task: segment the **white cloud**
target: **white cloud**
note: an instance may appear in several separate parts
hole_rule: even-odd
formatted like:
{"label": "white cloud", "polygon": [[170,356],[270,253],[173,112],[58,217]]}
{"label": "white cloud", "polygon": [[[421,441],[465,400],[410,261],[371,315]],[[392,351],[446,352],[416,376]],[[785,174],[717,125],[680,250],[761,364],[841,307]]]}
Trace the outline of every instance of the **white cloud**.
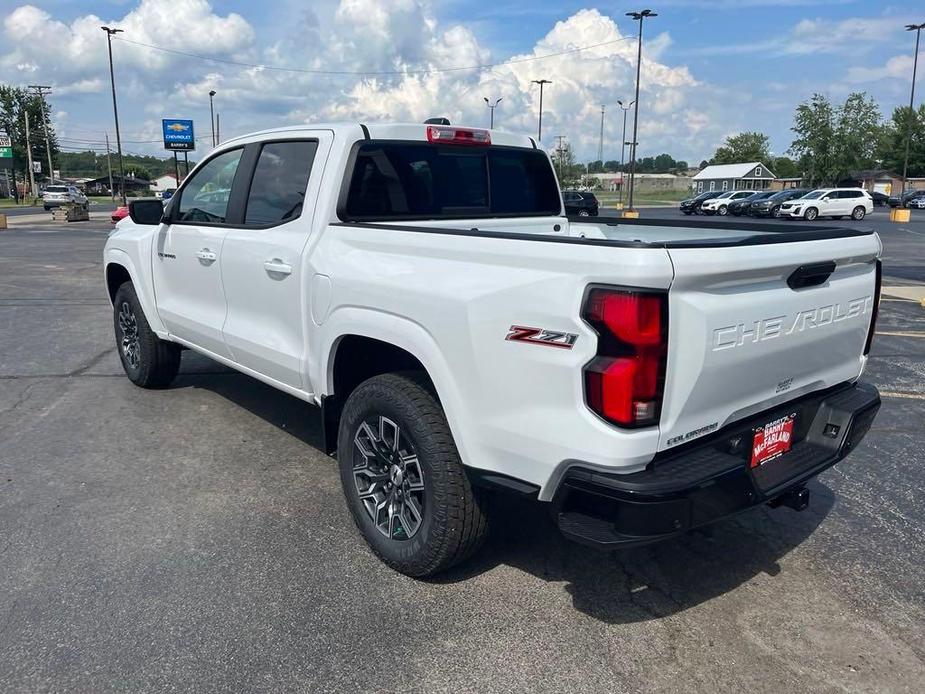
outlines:
{"label": "white cloud", "polygon": [[885,64],[877,67],[857,66],[848,69],[845,81],[854,84],[876,82],[885,79],[899,79],[907,82],[911,82],[913,67],[913,57],[908,55],[900,55],[888,59]]}
{"label": "white cloud", "polygon": [[894,17],[852,18],[836,21],[826,18],[805,18],[779,36],[768,40],[743,43],[718,43],[693,50],[690,54],[705,55],[768,54],[772,55],[849,54],[856,54],[871,47],[892,40],[902,29],[903,21]]}
{"label": "white cloud", "polygon": [[[619,15],[619,22],[594,10],[581,10],[557,23],[528,50],[513,56],[494,54],[467,25],[441,23],[427,0],[319,0],[308,10],[291,11],[292,23],[261,43],[254,28],[238,14],[219,15],[206,0],[143,0],[122,18],[104,20],[91,14],[66,23],[28,4],[11,12],[4,21],[0,65],[6,77],[28,84],[37,75],[55,87],[56,106],[67,106],[73,126],[100,131],[111,126],[104,24],[126,29],[125,39],[197,54],[293,69],[362,72],[368,76],[304,74],[223,64],[184,57],[113,41],[123,130],[138,139],[157,139],[160,116],[195,117],[200,135],[208,134],[208,90],[214,89],[224,137],[289,123],[331,120],[419,120],[441,114],[456,122],[486,126],[489,114],[481,97],[504,98],[494,115],[498,128],[535,134],[539,93],[532,79],[552,79],[544,92],[543,144],[552,145],[555,135],[567,135],[580,159],[596,157],[601,104],[607,104],[605,159],[619,159],[622,119],[616,100],[633,100],[636,63],[635,24]],[[672,43],[669,33],[653,34],[645,41],[640,102],[640,156],[667,151],[678,157],[700,160],[728,130],[744,127],[739,112],[724,110],[719,91],[696,80],[687,67],[666,62]],[[421,71],[504,62],[490,69],[422,73]],[[576,53],[575,47],[595,46]]]}

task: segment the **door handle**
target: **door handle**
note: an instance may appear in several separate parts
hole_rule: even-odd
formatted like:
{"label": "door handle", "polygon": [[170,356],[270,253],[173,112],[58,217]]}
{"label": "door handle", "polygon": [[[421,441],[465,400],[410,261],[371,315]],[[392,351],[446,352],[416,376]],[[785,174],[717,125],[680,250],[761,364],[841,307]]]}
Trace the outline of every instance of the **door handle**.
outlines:
{"label": "door handle", "polygon": [[214,262],[217,258],[217,254],[213,252],[207,248],[204,248],[196,253],[196,257],[200,260],[208,262]]}
{"label": "door handle", "polygon": [[288,275],[292,273],[292,266],[277,258],[265,261],[263,265],[266,271],[269,273]]}

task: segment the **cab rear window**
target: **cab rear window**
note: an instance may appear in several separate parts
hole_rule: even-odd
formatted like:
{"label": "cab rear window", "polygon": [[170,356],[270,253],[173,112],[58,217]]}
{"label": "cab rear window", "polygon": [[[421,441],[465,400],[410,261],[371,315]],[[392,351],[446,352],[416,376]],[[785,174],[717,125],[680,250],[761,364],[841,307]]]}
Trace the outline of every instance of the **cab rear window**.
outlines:
{"label": "cab rear window", "polygon": [[394,220],[505,216],[539,216],[560,214],[561,205],[557,184],[548,159],[541,150],[500,147],[466,147],[425,143],[368,141],[359,146],[341,209],[341,218],[347,220]]}

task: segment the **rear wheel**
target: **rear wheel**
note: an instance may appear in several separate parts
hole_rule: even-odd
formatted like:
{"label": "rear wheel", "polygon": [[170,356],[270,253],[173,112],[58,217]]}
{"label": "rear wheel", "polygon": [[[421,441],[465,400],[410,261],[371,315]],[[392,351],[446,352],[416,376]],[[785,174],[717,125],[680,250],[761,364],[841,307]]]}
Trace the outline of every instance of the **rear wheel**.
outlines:
{"label": "rear wheel", "polygon": [[851,216],[854,220],[859,221],[863,220],[866,215],[866,209],[861,206],[857,206],[853,211]]}
{"label": "rear wheel", "polygon": [[804,214],[804,218],[808,221],[814,221],[818,216],[818,210],[815,208],[808,208]]}
{"label": "rear wheel", "polygon": [[420,577],[436,574],[466,559],[479,548],[486,535],[487,525],[483,498],[469,483],[442,409],[425,379],[414,373],[395,373],[376,376],[359,385],[348,397],[341,417],[338,434],[338,462],[344,494],[355,523],[373,552],[389,566],[406,575]]}
{"label": "rear wheel", "polygon": [[114,329],[118,352],[126,375],[136,385],[150,389],[167,387],[173,380],[178,372],[181,356],[181,347],[174,343],[162,340],[152,331],[143,312],[132,283],[126,281],[119,288],[114,299]]}
{"label": "rear wheel", "polygon": [[578,212],[578,216],[586,217],[591,215],[590,214],[589,210],[585,209],[580,209]]}

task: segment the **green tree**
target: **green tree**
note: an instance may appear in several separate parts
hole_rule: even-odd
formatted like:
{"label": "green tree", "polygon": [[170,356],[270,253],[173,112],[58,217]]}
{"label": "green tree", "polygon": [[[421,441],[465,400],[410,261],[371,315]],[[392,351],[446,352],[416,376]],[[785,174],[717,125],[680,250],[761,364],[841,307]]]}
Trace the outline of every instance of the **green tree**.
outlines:
{"label": "green tree", "polygon": [[711,163],[716,164],[726,164],[756,162],[766,163],[771,159],[770,150],[770,141],[767,135],[752,130],[727,137],[723,145],[716,150]]}
{"label": "green tree", "polygon": [[826,96],[816,94],[808,101],[797,106],[792,129],[796,136],[789,150],[797,159],[798,167],[803,171],[809,185],[832,184],[850,176],[853,171],[876,166],[878,147],[884,140],[880,114],[876,103],[864,93],[855,92],[849,95],[844,104],[835,107]]}
{"label": "green tree", "polygon": [[[43,162],[42,175],[35,175],[38,180],[49,176],[44,131],[42,117],[43,104],[50,121],[51,115],[51,107],[46,100],[25,89],[0,84],[0,129],[5,130],[11,137],[13,148],[13,166],[20,180],[28,180],[28,159],[26,155],[26,131],[24,114],[28,111],[29,121],[29,135],[33,160]],[[53,127],[49,121],[48,125],[53,165],[57,165],[58,153],[58,143]]]}
{"label": "green tree", "polygon": [[600,160],[596,160],[588,163],[588,173],[604,173],[604,163]]}
{"label": "green tree", "polygon": [[909,153],[908,177],[925,177],[925,103],[911,113],[909,107],[900,107],[895,109],[890,120],[884,126],[878,149],[878,159],[882,162],[882,166],[894,173],[902,174],[909,123],[910,113],[913,114],[912,131]]}
{"label": "green tree", "polygon": [[604,171],[610,173],[616,172],[620,170],[620,162],[613,160],[607,160],[603,165]]}
{"label": "green tree", "polygon": [[785,156],[772,158],[770,165],[774,174],[779,178],[795,178],[801,176],[801,171],[797,163],[789,157]]}
{"label": "green tree", "polygon": [[849,95],[844,104],[835,112],[834,133],[835,141],[834,148],[834,173],[833,182],[852,177],[852,173],[861,169],[873,168],[876,164],[875,155],[882,136],[881,114],[875,101],[862,92],[856,92]]}

